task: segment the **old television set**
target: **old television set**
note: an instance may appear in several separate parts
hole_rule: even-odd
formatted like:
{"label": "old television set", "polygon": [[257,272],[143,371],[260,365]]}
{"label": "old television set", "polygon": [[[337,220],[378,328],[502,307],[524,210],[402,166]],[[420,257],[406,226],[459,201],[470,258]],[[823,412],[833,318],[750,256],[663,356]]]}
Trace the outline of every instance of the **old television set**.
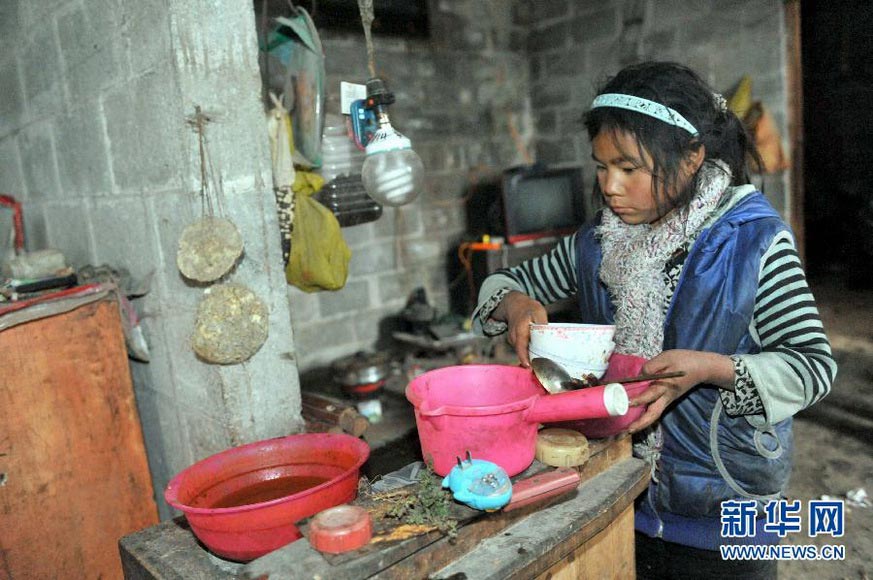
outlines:
{"label": "old television set", "polygon": [[500,189],[500,201],[504,236],[509,244],[515,244],[543,238],[558,237],[574,232],[586,220],[582,173],[580,167],[551,167],[540,164],[513,167],[503,172]]}

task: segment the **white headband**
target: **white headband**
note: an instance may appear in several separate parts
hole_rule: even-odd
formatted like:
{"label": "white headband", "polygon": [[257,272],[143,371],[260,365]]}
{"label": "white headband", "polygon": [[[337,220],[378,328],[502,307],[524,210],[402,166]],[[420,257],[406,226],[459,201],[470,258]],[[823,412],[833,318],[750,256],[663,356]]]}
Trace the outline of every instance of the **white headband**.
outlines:
{"label": "white headband", "polygon": [[614,93],[605,93],[595,98],[591,108],[606,107],[620,108],[641,113],[686,130],[693,136],[699,135],[697,129],[679,113],[673,109],[653,101],[631,95]]}

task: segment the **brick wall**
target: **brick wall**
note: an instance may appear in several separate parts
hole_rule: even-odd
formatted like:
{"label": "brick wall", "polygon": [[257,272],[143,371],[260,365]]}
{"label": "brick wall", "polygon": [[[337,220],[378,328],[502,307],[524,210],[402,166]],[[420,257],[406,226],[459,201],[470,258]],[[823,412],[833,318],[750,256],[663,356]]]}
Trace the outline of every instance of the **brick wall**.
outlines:
{"label": "brick wall", "polygon": [[[547,162],[575,162],[584,164],[587,190],[592,184],[594,173],[588,140],[580,117],[588,107],[600,82],[630,62],[647,59],[676,61],[692,67],[715,89],[729,95],[745,73],[753,77],[753,92],[773,113],[787,146],[785,59],[785,37],[782,2],[778,0],[693,0],[568,0],[548,3],[548,10],[533,0],[520,0],[520,8],[529,23],[528,52],[536,136],[535,149],[539,160]],[[772,202],[787,217],[788,171],[757,179]]]}

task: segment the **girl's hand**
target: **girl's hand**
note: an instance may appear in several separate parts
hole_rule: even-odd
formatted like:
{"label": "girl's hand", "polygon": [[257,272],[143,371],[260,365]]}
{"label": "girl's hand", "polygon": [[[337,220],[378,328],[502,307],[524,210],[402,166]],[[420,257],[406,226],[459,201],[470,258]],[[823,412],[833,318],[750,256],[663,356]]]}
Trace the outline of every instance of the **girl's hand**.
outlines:
{"label": "girl's hand", "polygon": [[543,324],[548,322],[546,310],[541,303],[523,293],[514,291],[506,295],[492,315],[496,319],[505,321],[508,326],[508,341],[514,348],[523,367],[530,367],[528,348],[530,338],[530,323]]}
{"label": "girl's hand", "polygon": [[734,378],[733,363],[728,356],[708,352],[676,349],[665,351],[654,357],[644,364],[641,373],[649,374],[679,371],[686,372],[683,377],[653,381],[649,388],[637,396],[632,398],[629,403],[631,407],[649,405],[642,416],[628,426],[628,433],[637,432],[651,425],[663,414],[667,407],[697,385],[701,383],[708,383],[732,390]]}

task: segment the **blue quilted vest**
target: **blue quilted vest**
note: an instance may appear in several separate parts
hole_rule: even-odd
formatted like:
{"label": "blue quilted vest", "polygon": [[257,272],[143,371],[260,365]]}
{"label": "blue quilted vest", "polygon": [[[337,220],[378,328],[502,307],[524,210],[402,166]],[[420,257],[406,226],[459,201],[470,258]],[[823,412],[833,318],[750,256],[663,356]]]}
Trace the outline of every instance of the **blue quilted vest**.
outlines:
{"label": "blue quilted vest", "polygon": [[[663,414],[660,423],[664,440],[654,479],[637,504],[636,528],[647,535],[702,549],[716,549],[727,540],[720,537],[721,501],[729,499],[756,499],[759,506],[780,496],[790,476],[792,448],[791,418],[772,426],[724,413],[717,388],[702,386],[690,391]],[[700,235],[688,254],[665,321],[663,348],[700,350],[730,355],[760,352],[748,330],[753,314],[761,258],[777,233],[788,228],[760,191],[749,194]],[[600,280],[601,246],[594,234],[594,223],[581,228],[577,237],[578,298],[584,322],[613,324],[614,310],[606,288]],[[731,539],[731,543],[776,543],[778,536],[764,532],[760,517],[755,538]]]}

